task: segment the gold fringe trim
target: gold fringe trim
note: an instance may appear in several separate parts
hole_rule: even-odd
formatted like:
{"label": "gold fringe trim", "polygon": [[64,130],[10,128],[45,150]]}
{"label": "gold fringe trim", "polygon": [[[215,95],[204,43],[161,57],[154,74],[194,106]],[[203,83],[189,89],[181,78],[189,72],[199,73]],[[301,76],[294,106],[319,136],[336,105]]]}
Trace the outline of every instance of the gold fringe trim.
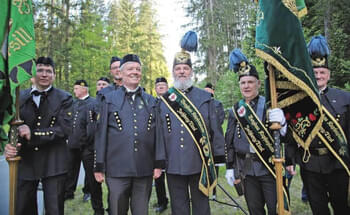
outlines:
{"label": "gold fringe trim", "polygon": [[276,81],[276,87],[280,89],[296,90],[300,90],[300,88],[294,84],[290,82],[286,81]]}
{"label": "gold fringe trim", "polygon": [[306,5],[303,9],[298,12],[298,17],[299,19],[306,15],[307,15],[308,11]]}
{"label": "gold fringe trim", "polygon": [[278,102],[278,106],[281,108],[283,108],[295,103],[305,98],[306,96],[307,98],[307,94],[306,93],[301,91],[302,92],[299,92],[295,94],[294,95],[287,98]]}
{"label": "gold fringe trim", "polygon": [[[322,125],[323,119],[324,117],[321,104],[320,103],[319,97],[311,90],[311,88],[298,78],[295,76],[290,72],[277,60],[272,56],[266,53],[259,49],[256,49],[256,55],[271,64],[278,70],[285,75],[288,79],[292,81],[295,85],[300,86],[300,89],[304,89],[306,92],[314,102],[317,106],[320,112],[320,117],[318,121],[312,130],[308,138],[307,138],[304,143],[300,138],[296,138],[296,141],[301,145],[307,148],[308,148],[311,143],[312,140],[317,134]],[[294,68],[306,74],[305,71],[302,70],[298,68],[292,67]],[[283,58],[291,67],[290,63]],[[293,134],[293,136],[297,136],[298,135]],[[310,77],[306,76],[304,76],[308,78]],[[311,79],[310,80],[312,83]]]}

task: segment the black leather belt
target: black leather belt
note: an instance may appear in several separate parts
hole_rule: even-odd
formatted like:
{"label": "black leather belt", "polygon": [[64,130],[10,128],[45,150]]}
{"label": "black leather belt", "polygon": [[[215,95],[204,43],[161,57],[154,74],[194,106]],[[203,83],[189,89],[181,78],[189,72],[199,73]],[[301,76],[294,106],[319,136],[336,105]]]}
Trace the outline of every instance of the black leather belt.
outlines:
{"label": "black leather belt", "polygon": [[326,148],[310,148],[309,150],[311,155],[321,156],[323,155],[327,155],[329,152],[330,151]]}

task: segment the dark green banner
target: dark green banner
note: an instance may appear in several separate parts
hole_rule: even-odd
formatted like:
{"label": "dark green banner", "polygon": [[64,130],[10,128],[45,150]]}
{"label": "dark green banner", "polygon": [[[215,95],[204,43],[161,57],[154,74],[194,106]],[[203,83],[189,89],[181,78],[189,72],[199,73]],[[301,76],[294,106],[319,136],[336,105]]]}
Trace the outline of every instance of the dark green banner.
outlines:
{"label": "dark green banner", "polygon": [[[0,117],[1,131],[4,125],[10,122],[13,117],[15,112],[16,88],[18,86],[35,75],[36,68],[35,67],[35,44],[34,29],[32,3],[31,0],[18,1],[14,0],[5,0],[1,2],[0,17],[0,40],[1,48],[0,71],[0,97],[1,101],[0,112]],[[2,130],[1,132],[1,139],[7,139]]]}
{"label": "dark green banner", "polygon": [[[257,16],[256,39],[256,51],[257,55],[267,62],[265,66],[267,72],[269,63],[275,71],[276,81],[278,107],[283,109],[286,116],[289,127],[293,132],[294,139],[307,150],[312,140],[317,134],[321,126],[324,115],[323,114],[313,70],[299,19],[299,10],[304,10],[306,6],[298,2],[299,9],[298,8],[295,0],[260,0]],[[269,84],[266,84],[267,87],[266,92],[267,101],[270,101],[269,88]]]}

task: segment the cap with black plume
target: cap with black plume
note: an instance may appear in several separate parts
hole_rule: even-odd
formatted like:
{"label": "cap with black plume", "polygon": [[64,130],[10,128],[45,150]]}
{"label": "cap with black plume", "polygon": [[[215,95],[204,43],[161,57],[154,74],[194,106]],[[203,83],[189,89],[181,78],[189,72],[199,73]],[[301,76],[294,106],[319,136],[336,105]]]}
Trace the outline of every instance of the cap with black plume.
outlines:
{"label": "cap with black plume", "polygon": [[241,52],[241,50],[236,48],[231,52],[229,57],[230,63],[230,69],[239,74],[239,79],[243,76],[253,76],[259,79],[258,73],[256,69],[253,65],[249,64],[248,60],[245,55]]}

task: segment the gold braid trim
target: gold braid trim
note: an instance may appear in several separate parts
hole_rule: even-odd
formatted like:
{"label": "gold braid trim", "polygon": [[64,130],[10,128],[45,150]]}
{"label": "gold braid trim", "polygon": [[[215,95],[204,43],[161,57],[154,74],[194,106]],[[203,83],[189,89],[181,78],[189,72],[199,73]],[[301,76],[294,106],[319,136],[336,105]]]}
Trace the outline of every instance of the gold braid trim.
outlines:
{"label": "gold braid trim", "polygon": [[305,98],[306,96],[307,98],[307,94],[306,93],[301,91],[302,92],[299,92],[295,94],[294,95],[282,100],[278,102],[278,106],[281,108],[283,108],[291,105],[292,104],[293,104]]}
{"label": "gold braid trim", "polygon": [[[281,63],[272,56],[266,53],[259,49],[256,49],[256,55],[271,64],[284,75],[296,85],[301,87],[300,88],[300,89],[304,89],[306,92],[317,106],[320,112],[320,118],[313,129],[308,137],[304,143],[301,139],[302,138],[295,138],[297,142],[298,143],[306,149],[308,149],[310,144],[312,140],[317,134],[322,125],[323,120],[324,116],[320,102],[319,98],[314,93],[311,88],[293,74],[286,69]],[[305,73],[306,77],[310,79],[303,70],[299,69],[300,68],[293,67],[294,68],[301,72]],[[292,67],[289,62],[284,58],[281,56],[283,60],[284,60]],[[296,137],[297,135],[293,133],[293,136]],[[263,44],[261,45],[263,45],[268,48],[270,48],[269,47]]]}
{"label": "gold braid trim", "polygon": [[300,90],[300,88],[294,84],[290,82],[286,81],[280,81],[276,80],[276,87],[279,89],[297,90]]}

